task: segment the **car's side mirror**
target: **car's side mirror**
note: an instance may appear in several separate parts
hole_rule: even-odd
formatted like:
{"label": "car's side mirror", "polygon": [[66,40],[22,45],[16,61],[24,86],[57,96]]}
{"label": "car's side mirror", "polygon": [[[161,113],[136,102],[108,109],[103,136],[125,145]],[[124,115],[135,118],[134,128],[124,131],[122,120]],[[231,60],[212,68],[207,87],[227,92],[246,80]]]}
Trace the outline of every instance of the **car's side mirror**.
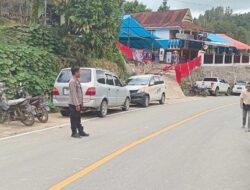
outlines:
{"label": "car's side mirror", "polygon": [[154,86],[155,84],[155,82],[151,82],[150,81],[149,86]]}

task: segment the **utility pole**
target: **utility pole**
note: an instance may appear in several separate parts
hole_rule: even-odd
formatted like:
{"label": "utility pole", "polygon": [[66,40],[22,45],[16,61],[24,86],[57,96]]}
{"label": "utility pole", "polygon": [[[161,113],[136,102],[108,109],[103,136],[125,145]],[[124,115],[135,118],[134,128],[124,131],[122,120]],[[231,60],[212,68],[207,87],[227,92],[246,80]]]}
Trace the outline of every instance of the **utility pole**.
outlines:
{"label": "utility pole", "polygon": [[44,13],[45,11],[44,16],[44,24],[46,27],[47,23],[47,0],[44,0]]}
{"label": "utility pole", "polygon": [[129,16],[128,25],[128,40],[127,45],[130,49],[130,29],[131,19],[131,15]]}

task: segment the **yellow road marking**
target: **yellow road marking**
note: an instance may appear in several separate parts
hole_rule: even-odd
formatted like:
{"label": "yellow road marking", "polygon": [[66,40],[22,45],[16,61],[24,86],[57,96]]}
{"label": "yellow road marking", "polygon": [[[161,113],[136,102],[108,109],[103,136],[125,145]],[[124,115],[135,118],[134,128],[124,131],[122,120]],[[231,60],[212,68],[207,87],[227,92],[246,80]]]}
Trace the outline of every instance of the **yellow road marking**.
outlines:
{"label": "yellow road marking", "polygon": [[82,177],[86,175],[101,166],[115,158],[134,147],[158,136],[161,134],[178,127],[188,122],[196,119],[202,116],[211,112],[213,112],[235,104],[230,104],[228,105],[222,106],[212,109],[207,110],[196,114],[187,118],[177,122],[171,125],[161,129],[145,137],[135,141],[105,157],[98,161],[92,164],[86,168],[78,172],[62,181],[50,188],[48,189],[51,190],[60,190]]}

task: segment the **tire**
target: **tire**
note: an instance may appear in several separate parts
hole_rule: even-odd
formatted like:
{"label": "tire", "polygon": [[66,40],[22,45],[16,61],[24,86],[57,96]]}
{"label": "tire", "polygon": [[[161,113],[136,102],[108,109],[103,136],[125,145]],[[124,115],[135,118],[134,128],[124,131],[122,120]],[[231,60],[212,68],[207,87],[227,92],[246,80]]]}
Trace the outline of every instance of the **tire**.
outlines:
{"label": "tire", "polygon": [[122,107],[122,111],[129,111],[130,105],[130,99],[127,97],[124,103],[124,106]]}
{"label": "tire", "polygon": [[6,122],[7,118],[7,113],[3,111],[0,111],[0,124],[2,124]]}
{"label": "tire", "polygon": [[229,87],[225,95],[228,96],[230,96],[231,93],[231,89]]}
{"label": "tire", "polygon": [[20,121],[22,122],[22,123],[27,126],[32,126],[34,124],[35,120],[34,115],[30,112],[25,111],[24,113],[23,111],[24,119]]}
{"label": "tire", "polygon": [[194,90],[190,90],[189,95],[193,97],[194,96],[196,96],[196,92]]}
{"label": "tire", "polygon": [[148,107],[150,102],[150,99],[148,95],[146,95],[143,105],[143,107]]}
{"label": "tire", "polygon": [[98,112],[98,116],[103,118],[104,116],[105,118],[108,112],[108,104],[106,100],[103,100],[100,107],[100,111]]}
{"label": "tire", "polygon": [[214,94],[215,96],[219,96],[219,88],[217,87]]}
{"label": "tire", "polygon": [[47,110],[46,110],[43,108],[37,108],[41,110],[39,110],[39,116],[38,114],[37,118],[41,123],[47,123],[49,118],[49,114],[48,114]]}
{"label": "tire", "polygon": [[63,109],[61,110],[60,111],[61,115],[64,117],[69,117],[70,115],[69,109]]}
{"label": "tire", "polygon": [[204,89],[202,92],[201,90],[201,96],[206,97],[207,97],[208,94],[207,93]]}
{"label": "tire", "polygon": [[158,102],[162,105],[166,103],[165,102],[166,98],[164,93],[163,93],[160,101]]}

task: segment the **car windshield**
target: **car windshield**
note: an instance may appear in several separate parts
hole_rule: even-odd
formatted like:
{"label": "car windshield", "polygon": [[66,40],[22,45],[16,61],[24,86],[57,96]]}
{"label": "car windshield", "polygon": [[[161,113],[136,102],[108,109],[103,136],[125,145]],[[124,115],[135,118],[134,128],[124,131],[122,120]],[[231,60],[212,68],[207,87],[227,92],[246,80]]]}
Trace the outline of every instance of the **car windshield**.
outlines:
{"label": "car windshield", "polygon": [[[60,74],[57,81],[59,83],[67,83],[69,82],[71,77],[72,77],[71,71],[69,70],[63,70]],[[91,70],[89,69],[82,69],[80,70],[81,74],[80,81],[82,83],[87,83],[91,82]]]}
{"label": "car windshield", "polygon": [[219,80],[216,78],[205,78],[204,81],[211,82],[217,82]]}
{"label": "car windshield", "polygon": [[147,85],[149,81],[150,78],[148,77],[139,77],[141,78],[137,77],[139,78],[132,78],[127,81],[127,85]]}

